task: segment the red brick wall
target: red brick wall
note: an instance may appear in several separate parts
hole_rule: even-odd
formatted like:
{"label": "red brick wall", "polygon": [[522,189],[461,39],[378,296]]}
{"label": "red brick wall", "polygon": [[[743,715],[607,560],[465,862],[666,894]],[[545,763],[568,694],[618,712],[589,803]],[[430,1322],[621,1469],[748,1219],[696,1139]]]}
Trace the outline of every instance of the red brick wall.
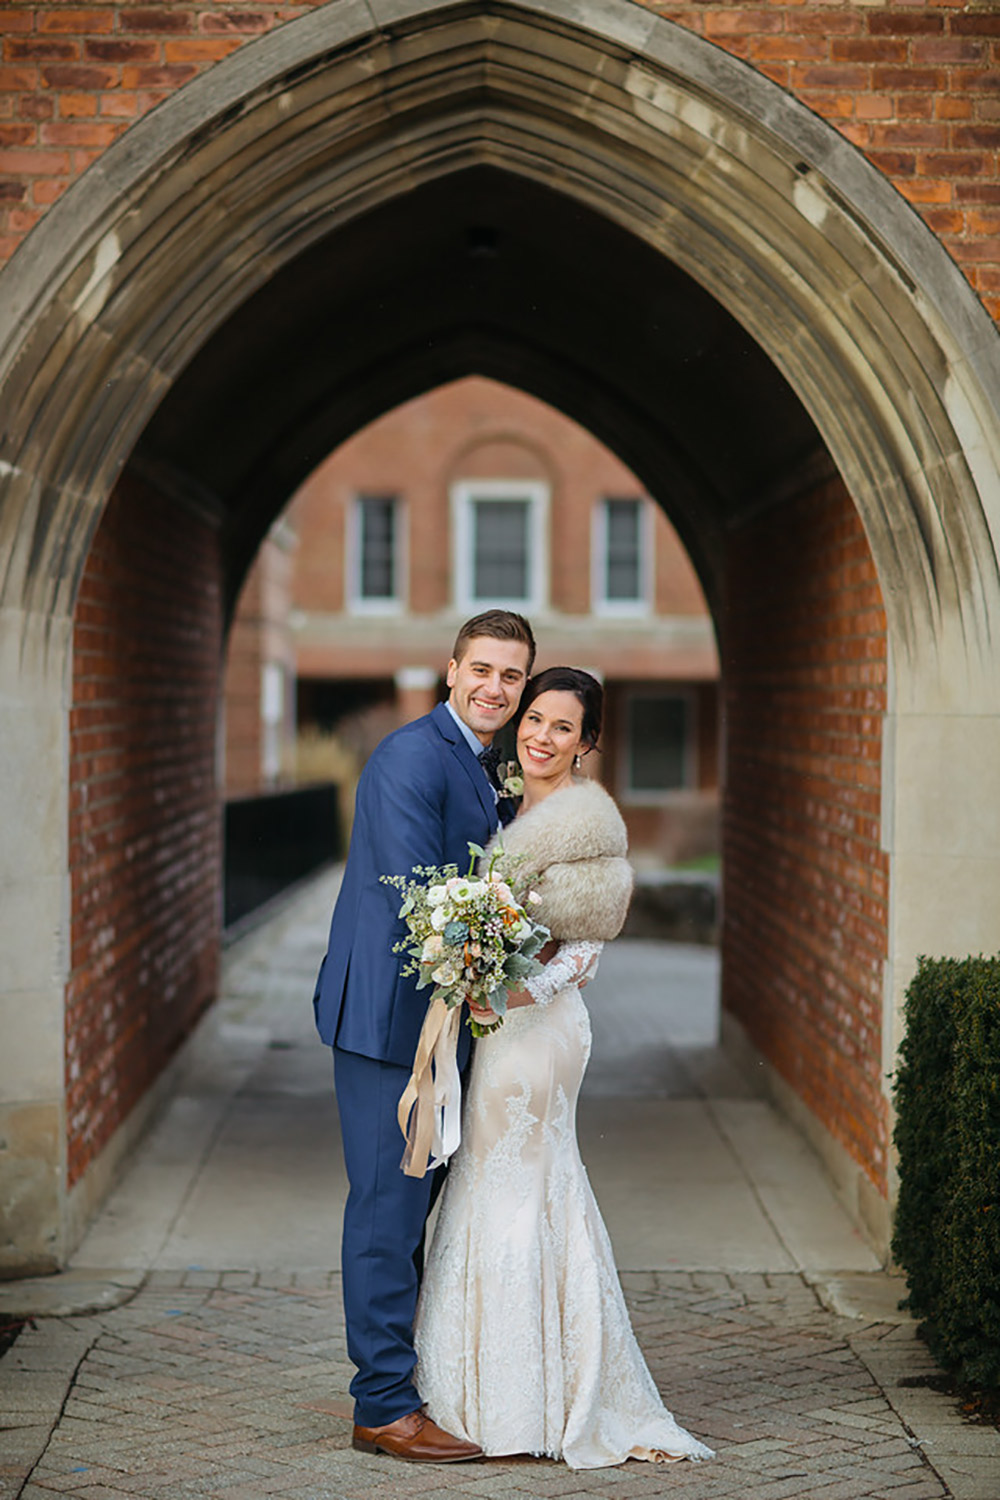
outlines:
{"label": "red brick wall", "polygon": [[[902,0],[881,7],[850,0],[719,0],[646,0],[650,8],[744,59],[794,94],[863,150],[915,206],[956,259],[994,317],[1000,318],[1000,12],[993,0]],[[8,0],[0,13],[0,261],[7,258],[59,194],[132,122],[202,71],[258,35],[311,9],[309,4],[247,2],[238,7],[174,0],[148,5],[114,3],[77,5],[60,0]]]}
{"label": "red brick wall", "polygon": [[261,610],[264,558],[259,553],[239,597],[227,640],[225,664],[225,790],[227,795],[236,796],[257,790],[261,781],[261,672],[263,660],[263,628]]}
{"label": "red brick wall", "polygon": [[[226,796],[239,796],[258,793],[281,778],[266,775],[264,745],[265,729],[262,719],[262,674],[267,663],[281,666],[290,682],[295,680],[295,661],[288,623],[293,558],[287,549],[269,536],[264,540],[240,594],[228,634],[225,661],[225,760],[224,783]],[[287,730],[283,724],[278,738],[284,746]]]}
{"label": "red brick wall", "polygon": [[737,0],[715,7],[696,0],[649,6],[739,56],[788,90],[860,148],[916,208],[961,267],[994,318],[1000,319],[1000,12],[994,0],[902,0],[881,7],[858,0],[800,3],[795,0]]}
{"label": "red brick wall", "polygon": [[723,648],[728,741],[728,769],[724,822],[724,1006],[740,1019],[755,1044],[885,1193],[886,1113],[880,1085],[882,968],[887,949],[888,861],[880,846],[881,721],[886,701],[886,635],[881,596],[869,548],[852,502],[840,479],[749,524],[733,538]]}
{"label": "red brick wall", "polygon": [[157,1076],[214,992],[217,973],[220,896],[220,819],[215,780],[216,711],[221,657],[221,597],[216,537],[200,522],[133,481],[122,482],[111,499],[89,554],[74,619],[74,660],[70,730],[70,868],[72,911],[71,965],[66,997],[66,1047],[69,1183],[76,1181]]}

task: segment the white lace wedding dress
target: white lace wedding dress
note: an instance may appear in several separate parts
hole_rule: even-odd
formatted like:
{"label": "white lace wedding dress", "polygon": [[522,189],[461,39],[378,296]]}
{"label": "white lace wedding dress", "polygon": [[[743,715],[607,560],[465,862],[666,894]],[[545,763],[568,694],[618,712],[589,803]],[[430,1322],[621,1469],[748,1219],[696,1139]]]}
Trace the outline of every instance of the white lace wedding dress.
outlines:
{"label": "white lace wedding dress", "polygon": [[489,1456],[523,1453],[552,1456],[578,1469],[620,1464],[630,1456],[650,1460],[712,1457],[711,1451],[678,1425],[663,1405],[632,1331],[615,1267],[612,1249],[580,1157],[574,1128],[577,1097],[590,1052],[590,1023],[577,983],[595,971],[602,944],[564,943],[541,975],[527,984],[537,1004],[511,1009],[500,1031],[477,1043],[464,1111],[462,1143],[451,1164],[423,1280],[415,1327],[416,1385],[431,1417],[444,1429],[480,1444]]}

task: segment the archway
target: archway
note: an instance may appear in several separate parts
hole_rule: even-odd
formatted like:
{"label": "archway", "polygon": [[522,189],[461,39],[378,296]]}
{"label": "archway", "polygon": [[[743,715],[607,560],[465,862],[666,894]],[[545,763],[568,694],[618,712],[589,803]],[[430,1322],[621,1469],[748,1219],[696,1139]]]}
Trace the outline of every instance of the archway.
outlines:
{"label": "archway", "polygon": [[[623,2],[580,24],[571,5],[409,6],[398,17],[329,7],[278,30],[192,83],[126,135],[49,214],[3,275],[2,374],[6,413],[3,607],[11,627],[4,675],[14,751],[7,871],[23,895],[12,933],[11,1003],[32,994],[32,1018],[5,1059],[14,1143],[26,1194],[18,1255],[60,1258],[99,1182],[67,1199],[61,1041],[67,960],[66,681],[72,609],[94,531],[120,473],[212,529],[230,598],[270,517],[317,456],[380,409],[467,369],[516,381],[584,422],[663,495],[717,610],[726,602],[732,535],[751,519],[831,482],[820,448],[828,450],[862,520],[885,606],[892,675],[884,739],[881,835],[890,859],[893,903],[887,919],[881,1064],[892,1064],[898,998],[917,951],[984,946],[997,889],[996,843],[977,808],[997,804],[988,736],[1000,689],[992,662],[1000,601],[996,548],[1000,435],[997,335],[954,265],[894,191],[843,139],[761,76],[688,33]],[[708,364],[729,441],[691,380],[669,361],[694,310],[693,341],[714,324],[726,356]],[[19,1146],[16,1110],[32,1117]]]}
{"label": "archway", "polygon": [[[428,712],[446,692],[444,674],[458,620],[501,602],[530,614],[536,631],[539,668],[567,661],[586,663],[604,685],[604,728],[585,767],[618,797],[634,863],[643,877],[631,925],[707,941],[714,927],[709,890],[693,891],[686,905],[677,881],[667,892],[667,871],[703,860],[714,879],[719,855],[719,665],[715,631],[694,571],[666,515],[622,462],[576,422],[523,391],[472,375],[414,398],[365,426],[320,462],[270,529],[242,588],[228,636],[225,695],[226,795],[241,818],[268,814],[276,798],[318,796],[317,782],[340,782],[341,822],[349,827],[357,777],[378,741],[394,727]],[[304,854],[330,859],[335,829],[314,847],[311,823],[300,830]],[[505,757],[516,752],[510,735],[503,740]],[[244,874],[231,860],[234,883]],[[247,859],[243,841],[232,852]]]}

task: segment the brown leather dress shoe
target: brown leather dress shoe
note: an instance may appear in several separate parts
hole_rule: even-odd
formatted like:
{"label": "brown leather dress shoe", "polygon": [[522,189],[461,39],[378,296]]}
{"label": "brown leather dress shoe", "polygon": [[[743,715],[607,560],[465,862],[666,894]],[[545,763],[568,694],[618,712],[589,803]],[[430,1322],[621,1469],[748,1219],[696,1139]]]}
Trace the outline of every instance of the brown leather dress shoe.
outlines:
{"label": "brown leather dress shoe", "polygon": [[482,1449],[472,1443],[456,1438],[439,1427],[421,1411],[415,1411],[387,1425],[372,1428],[354,1425],[352,1445],[354,1449],[371,1454],[386,1453],[406,1461],[434,1463],[447,1463],[477,1460],[483,1457]]}

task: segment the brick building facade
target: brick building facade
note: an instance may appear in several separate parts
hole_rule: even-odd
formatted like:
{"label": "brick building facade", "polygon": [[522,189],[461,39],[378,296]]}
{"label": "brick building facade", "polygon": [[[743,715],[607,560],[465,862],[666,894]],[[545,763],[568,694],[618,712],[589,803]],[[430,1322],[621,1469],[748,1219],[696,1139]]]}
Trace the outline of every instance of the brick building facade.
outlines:
{"label": "brick building facade", "polygon": [[[272,535],[247,578],[232,627],[227,680],[227,792],[255,791],[288,777],[294,728],[289,724],[285,765],[275,755],[275,707],[286,703],[300,730],[342,731],[361,761],[388,724],[425,713],[444,692],[443,670],[460,620],[494,603],[522,610],[531,617],[539,643],[538,665],[580,664],[599,674],[606,688],[606,718],[600,758],[593,768],[621,801],[635,858],[659,863],[689,860],[718,850],[718,662],[712,625],[696,575],[666,515],[619,460],[575,423],[542,403],[498,383],[473,377],[404,404],[344,443],[305,483],[279,524],[296,539],[289,554]],[[280,595],[285,577],[285,632],[279,632],[262,600]]]}
{"label": "brick building facade", "polygon": [[7,1222],[0,1264],[14,1268],[63,1262],[212,985],[214,942],[202,914],[217,909],[218,696],[225,624],[249,565],[283,504],[328,453],[402,403],[470,374],[522,387],[596,434],[666,507],[703,586],[721,644],[726,735],[724,1008],[880,1243],[885,1244],[892,1187],[886,1083],[901,1033],[900,1003],[918,953],[995,949],[1000,802],[1000,566],[1000,20],[992,3],[683,3],[373,0],[370,6],[14,4],[0,16],[0,552],[0,731],[5,749],[2,851],[5,1039],[0,1088]]}

